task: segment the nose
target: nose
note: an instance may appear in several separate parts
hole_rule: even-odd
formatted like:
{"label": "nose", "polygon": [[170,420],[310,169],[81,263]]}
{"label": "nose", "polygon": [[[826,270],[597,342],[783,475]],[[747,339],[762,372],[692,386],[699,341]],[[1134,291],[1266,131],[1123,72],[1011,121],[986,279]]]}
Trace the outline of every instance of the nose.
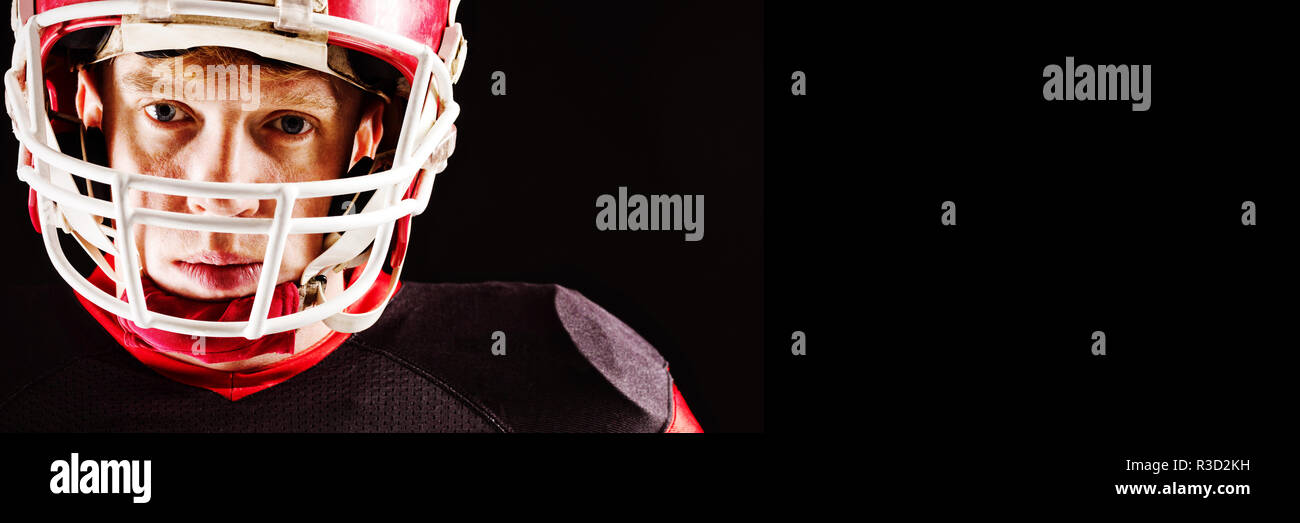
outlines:
{"label": "nose", "polygon": [[191,213],[196,214],[213,215],[231,217],[253,217],[257,214],[260,202],[255,199],[221,199],[189,197],[186,202]]}
{"label": "nose", "polygon": [[[258,172],[256,147],[240,132],[237,126],[214,125],[203,134],[201,150],[209,154],[193,154],[189,164],[187,178],[193,180],[224,182],[255,182],[250,173]],[[259,211],[260,201],[256,199],[238,199],[186,197],[187,207],[191,213],[229,217],[256,217]]]}

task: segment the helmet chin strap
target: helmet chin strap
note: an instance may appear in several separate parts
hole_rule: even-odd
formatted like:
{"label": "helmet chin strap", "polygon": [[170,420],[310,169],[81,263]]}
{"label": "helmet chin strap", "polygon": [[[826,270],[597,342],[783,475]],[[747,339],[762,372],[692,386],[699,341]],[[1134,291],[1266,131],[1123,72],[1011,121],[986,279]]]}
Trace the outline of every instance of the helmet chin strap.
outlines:
{"label": "helmet chin strap", "polygon": [[[374,228],[328,233],[323,240],[325,250],[308,264],[304,270],[300,282],[300,311],[325,302],[324,292],[329,277],[362,264],[368,259],[369,248],[376,234]],[[347,177],[363,176],[373,173],[382,165],[386,166],[391,164],[393,151],[378,154],[376,159],[366,157],[357,162],[347,173]],[[342,215],[356,214],[360,193],[355,193],[346,203]],[[367,208],[377,199],[373,197],[365,204]]]}
{"label": "helmet chin strap", "polygon": [[[369,258],[378,227],[347,231],[336,237],[332,236],[327,239],[330,243],[327,249],[309,264],[302,277],[302,288],[323,290],[325,281],[316,279],[323,275],[341,274],[345,269],[356,267],[366,263]],[[390,264],[394,268],[391,277],[387,278],[388,288],[380,302],[368,311],[352,312],[340,312],[322,320],[328,327],[339,332],[352,333],[364,330],[376,322],[397,290],[399,284],[409,238],[411,215],[396,220],[395,239]],[[404,197],[410,197],[418,191],[426,195],[431,188],[434,177],[446,168],[448,158],[454,149],[456,134],[454,130],[443,140],[407,189]],[[375,170],[381,162],[391,164],[393,156],[391,151],[382,155],[371,169]],[[376,193],[360,212],[365,212],[375,202],[388,195]],[[319,290],[307,290],[306,292],[319,295]],[[355,206],[349,206],[347,212],[355,211]],[[305,294],[303,303],[306,307],[308,302]],[[316,304],[324,302],[312,300]],[[380,284],[382,278],[375,281]]]}

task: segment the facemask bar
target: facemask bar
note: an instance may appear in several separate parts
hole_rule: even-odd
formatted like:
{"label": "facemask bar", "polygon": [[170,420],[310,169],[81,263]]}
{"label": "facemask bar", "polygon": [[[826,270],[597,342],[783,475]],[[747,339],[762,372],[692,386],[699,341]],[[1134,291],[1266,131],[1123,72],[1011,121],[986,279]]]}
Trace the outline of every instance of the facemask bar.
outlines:
{"label": "facemask bar", "polygon": [[[434,171],[426,171],[416,198],[403,199],[407,187],[448,135],[460,108],[451,99],[451,78],[446,66],[429,47],[351,20],[312,13],[309,19],[316,27],[373,41],[419,59],[397,144],[395,161],[391,169],[360,177],[296,183],[233,183],[190,181],[123,172],[73,158],[50,146],[40,46],[41,29],[67,20],[137,13],[141,5],[135,2],[104,2],[66,6],[30,18],[15,46],[13,67],[5,75],[6,105],[21,143],[31,152],[34,167],[19,162],[17,175],[36,191],[44,244],[57,271],[78,293],[104,309],[144,327],[200,336],[257,338],[264,335],[291,330],[332,318],[370,325],[380,310],[361,315],[341,312],[360,299],[375,282],[389,248],[396,219],[422,212],[427,205]],[[139,257],[131,230],[136,223],[203,231],[267,235],[268,244],[249,322],[196,321],[148,311],[144,303]],[[345,291],[324,304],[281,317],[267,319],[272,295],[288,235],[339,232],[375,241],[359,279]],[[94,286],[70,265],[57,239],[57,226],[64,217],[61,207],[115,220],[116,230],[102,226],[114,240],[116,262],[124,275],[128,304]],[[202,216],[132,207],[125,200],[130,189],[191,197],[269,199],[277,201],[275,216],[269,219]],[[348,195],[372,190],[377,192],[362,212],[343,216],[292,218],[292,211],[297,199]],[[275,7],[208,1],[172,1],[172,13],[275,21],[280,14]],[[50,167],[110,186],[113,202],[104,202],[53,183]],[[27,99],[17,81],[18,64],[26,62]],[[429,93],[431,80],[437,88]],[[80,235],[76,238],[90,251]]]}

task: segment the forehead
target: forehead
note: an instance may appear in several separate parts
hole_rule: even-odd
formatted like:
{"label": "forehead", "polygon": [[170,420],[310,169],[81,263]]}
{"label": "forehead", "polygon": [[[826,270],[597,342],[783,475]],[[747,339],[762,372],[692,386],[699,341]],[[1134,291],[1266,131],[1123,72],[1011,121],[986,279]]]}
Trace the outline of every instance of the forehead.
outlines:
{"label": "forehead", "polygon": [[116,57],[111,64],[112,85],[125,94],[149,95],[158,91],[161,82],[169,82],[177,88],[173,92],[183,93],[186,82],[214,82],[219,78],[227,85],[237,82],[246,82],[246,88],[259,90],[258,96],[262,101],[277,105],[308,105],[321,110],[336,109],[345,102],[359,95],[359,91],[340,79],[311,69],[274,64],[255,59],[241,58],[226,59],[209,55],[183,55],[172,58],[150,58],[134,54]]}

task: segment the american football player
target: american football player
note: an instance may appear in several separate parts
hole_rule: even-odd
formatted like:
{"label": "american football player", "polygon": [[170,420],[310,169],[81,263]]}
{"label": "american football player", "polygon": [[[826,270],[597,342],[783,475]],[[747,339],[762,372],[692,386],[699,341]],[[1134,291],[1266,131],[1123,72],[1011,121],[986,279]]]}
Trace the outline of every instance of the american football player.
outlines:
{"label": "american football player", "polygon": [[[53,321],[41,343],[12,348],[21,364],[7,367],[0,388],[0,428],[11,431],[328,432],[353,431],[700,432],[661,355],[632,329],[579,293],[558,285],[506,283],[430,284],[400,281],[413,217],[426,210],[434,183],[454,150],[459,109],[451,90],[466,64],[467,42],[456,16],[458,0],[16,0],[11,11],[16,51],[5,77],[5,104],[20,146],[17,173],[28,186],[30,218],[55,268],[72,289],[66,296],[31,296],[26,302]],[[82,256],[94,270],[79,271],[69,257]]]}

